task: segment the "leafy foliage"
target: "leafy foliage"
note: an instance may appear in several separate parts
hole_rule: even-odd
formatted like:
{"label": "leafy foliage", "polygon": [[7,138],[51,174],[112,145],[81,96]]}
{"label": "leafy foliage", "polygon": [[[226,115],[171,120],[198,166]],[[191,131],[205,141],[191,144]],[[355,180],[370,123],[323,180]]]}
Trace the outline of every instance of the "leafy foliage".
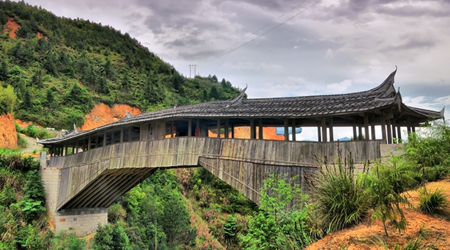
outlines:
{"label": "leafy foliage", "polygon": [[152,110],[171,107],[176,103],[180,105],[214,100],[231,98],[239,92],[226,81],[222,84],[217,81],[217,77],[197,77],[193,79],[187,78],[178,73],[172,66],[164,62],[133,38],[111,27],[80,19],[59,18],[50,12],[23,2],[0,1],[0,26],[10,17],[21,26],[16,33],[18,39],[2,36],[1,43],[3,50],[0,67],[0,80],[5,87],[10,86],[14,88],[18,98],[17,105],[8,107],[14,108],[16,119],[29,120],[46,127],[71,128],[74,122],[79,126],[84,122],[83,118],[92,108],[95,103],[101,102],[110,104],[123,103],[138,107],[142,110]]}
{"label": "leafy foliage", "polygon": [[40,162],[35,161],[30,157],[23,158],[18,152],[9,150],[0,149],[0,234],[2,237],[0,244],[0,249],[49,249],[52,244],[53,232],[46,226],[45,215],[45,209],[44,205],[45,195],[40,176],[37,171]]}
{"label": "leafy foliage", "polygon": [[417,174],[411,166],[403,163],[399,157],[392,156],[391,160],[391,164],[377,164],[366,177],[364,181],[365,187],[365,195],[370,198],[370,205],[375,210],[371,218],[375,220],[379,218],[382,222],[384,227],[385,235],[388,236],[386,221],[389,219],[393,224],[395,228],[400,231],[405,229],[406,225],[406,218],[401,208],[401,204],[409,204],[406,196],[401,194],[417,184]]}
{"label": "leafy foliage", "polygon": [[435,121],[421,129],[421,133],[411,133],[408,138],[408,143],[404,146],[407,152],[406,159],[416,165],[417,171],[422,173],[423,180],[433,181],[441,178],[450,172],[450,128],[447,121]]}
{"label": "leafy foliage", "polygon": [[249,231],[247,235],[241,235],[243,249],[298,249],[303,248],[311,243],[311,239],[307,226],[307,196],[302,194],[298,185],[294,185],[294,179],[289,180],[291,184],[285,180],[286,176],[282,176],[275,174],[271,174],[268,179],[264,181],[264,186],[261,190],[260,206],[260,210],[253,215],[249,221]]}

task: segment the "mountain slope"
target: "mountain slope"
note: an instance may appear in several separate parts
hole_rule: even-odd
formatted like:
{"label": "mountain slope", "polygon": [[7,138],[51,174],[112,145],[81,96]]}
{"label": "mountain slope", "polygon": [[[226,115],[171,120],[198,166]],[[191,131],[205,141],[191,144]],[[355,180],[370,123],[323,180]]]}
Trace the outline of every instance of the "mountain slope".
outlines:
{"label": "mountain slope", "polygon": [[216,76],[189,78],[182,76],[172,67],[127,34],[123,34],[111,27],[98,24],[86,20],[61,18],[43,9],[18,2],[0,1],[0,25],[3,31],[0,41],[1,50],[0,81],[5,86],[12,85],[18,98],[15,108],[15,117],[24,120],[29,120],[46,127],[71,128],[74,122],[77,126],[82,126],[86,116],[97,103],[104,103],[112,107],[114,103],[133,106],[145,111],[171,107],[176,103],[180,105],[207,101],[215,99],[225,99],[233,97],[239,91],[224,79],[219,83]]}

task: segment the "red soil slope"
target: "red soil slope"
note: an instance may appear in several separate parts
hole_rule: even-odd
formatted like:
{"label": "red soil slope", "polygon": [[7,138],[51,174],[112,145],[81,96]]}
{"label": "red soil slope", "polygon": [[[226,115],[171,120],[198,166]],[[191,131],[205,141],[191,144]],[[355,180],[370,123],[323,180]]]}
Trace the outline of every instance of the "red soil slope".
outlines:
{"label": "red soil slope", "polygon": [[13,18],[9,18],[6,24],[5,23],[5,28],[4,32],[9,34],[11,38],[16,38],[16,34],[15,31],[20,28],[20,25],[16,22],[15,22]]}
{"label": "red soil slope", "polygon": [[[423,236],[421,245],[427,244],[428,249],[450,249],[450,207],[446,208],[447,215],[426,215],[417,211],[418,203],[418,191],[411,191],[407,193],[408,198],[414,207],[413,208],[405,207],[404,210],[407,221],[406,231],[400,233],[389,230],[389,238],[384,237],[384,230],[381,221],[371,222],[369,218],[363,223],[348,229],[340,231],[330,235],[306,248],[308,250],[319,249],[324,250],[339,249],[376,250],[385,248],[381,244],[387,244],[388,249],[394,249],[397,244],[403,246],[410,240],[415,240],[419,235]],[[433,182],[426,185],[429,190],[433,191],[437,188],[442,188],[449,199],[450,197],[450,178],[438,182]]]}
{"label": "red soil slope", "polygon": [[115,104],[112,109],[107,105],[102,103],[97,105],[92,109],[90,113],[86,115],[85,123],[80,129],[84,131],[88,130],[110,123],[117,121],[123,118],[126,114],[126,110],[133,115],[141,114],[141,111],[137,108],[132,107],[128,105],[122,104]]}
{"label": "red soil slope", "polygon": [[0,116],[0,147],[12,148],[18,146],[17,137],[17,133],[14,122],[14,118],[13,118],[12,114],[4,114]]}

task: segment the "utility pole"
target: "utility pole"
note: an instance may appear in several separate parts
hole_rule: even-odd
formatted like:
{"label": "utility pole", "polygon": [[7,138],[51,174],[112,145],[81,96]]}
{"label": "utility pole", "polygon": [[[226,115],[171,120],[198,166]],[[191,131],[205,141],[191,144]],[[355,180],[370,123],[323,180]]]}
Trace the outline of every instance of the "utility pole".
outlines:
{"label": "utility pole", "polygon": [[196,75],[196,66],[198,65],[192,65],[194,68],[194,78]]}

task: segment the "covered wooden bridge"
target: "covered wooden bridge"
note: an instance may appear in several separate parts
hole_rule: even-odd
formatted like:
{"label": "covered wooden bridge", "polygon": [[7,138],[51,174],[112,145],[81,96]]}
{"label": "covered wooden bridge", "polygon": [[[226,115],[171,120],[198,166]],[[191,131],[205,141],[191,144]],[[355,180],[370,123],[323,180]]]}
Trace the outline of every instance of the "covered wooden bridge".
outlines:
{"label": "covered wooden bridge", "polygon": [[[153,173],[155,169],[162,167],[188,167],[203,166],[220,178],[239,190],[254,202],[259,203],[259,191],[264,180],[270,172],[277,171],[291,176],[298,176],[297,181],[307,192],[303,177],[316,171],[314,156],[324,156],[331,160],[335,157],[339,146],[343,154],[351,151],[359,162],[380,158],[380,144],[389,144],[402,139],[399,127],[406,127],[408,132],[412,131],[424,121],[443,118],[443,110],[439,112],[407,106],[402,101],[401,93],[394,88],[395,70],[379,86],[366,91],[347,94],[274,98],[246,99],[244,90],[233,99],[182,106],[132,116],[128,113],[119,121],[86,131],[78,131],[76,127],[69,134],[59,137],[38,141],[50,150],[50,159],[45,167],[49,169],[59,169],[57,189],[54,196],[54,211],[88,208],[106,208],[123,194]],[[289,139],[288,127],[317,127],[317,142],[298,142],[294,132]],[[264,140],[262,131],[264,127],[285,127],[285,141]],[[333,128],[343,126],[353,128],[353,142],[335,142]],[[235,128],[242,126],[250,127],[250,133],[246,139],[236,139],[234,135]],[[377,140],[375,126],[381,126],[381,140]],[[216,131],[215,139],[209,136],[211,129]]]}

